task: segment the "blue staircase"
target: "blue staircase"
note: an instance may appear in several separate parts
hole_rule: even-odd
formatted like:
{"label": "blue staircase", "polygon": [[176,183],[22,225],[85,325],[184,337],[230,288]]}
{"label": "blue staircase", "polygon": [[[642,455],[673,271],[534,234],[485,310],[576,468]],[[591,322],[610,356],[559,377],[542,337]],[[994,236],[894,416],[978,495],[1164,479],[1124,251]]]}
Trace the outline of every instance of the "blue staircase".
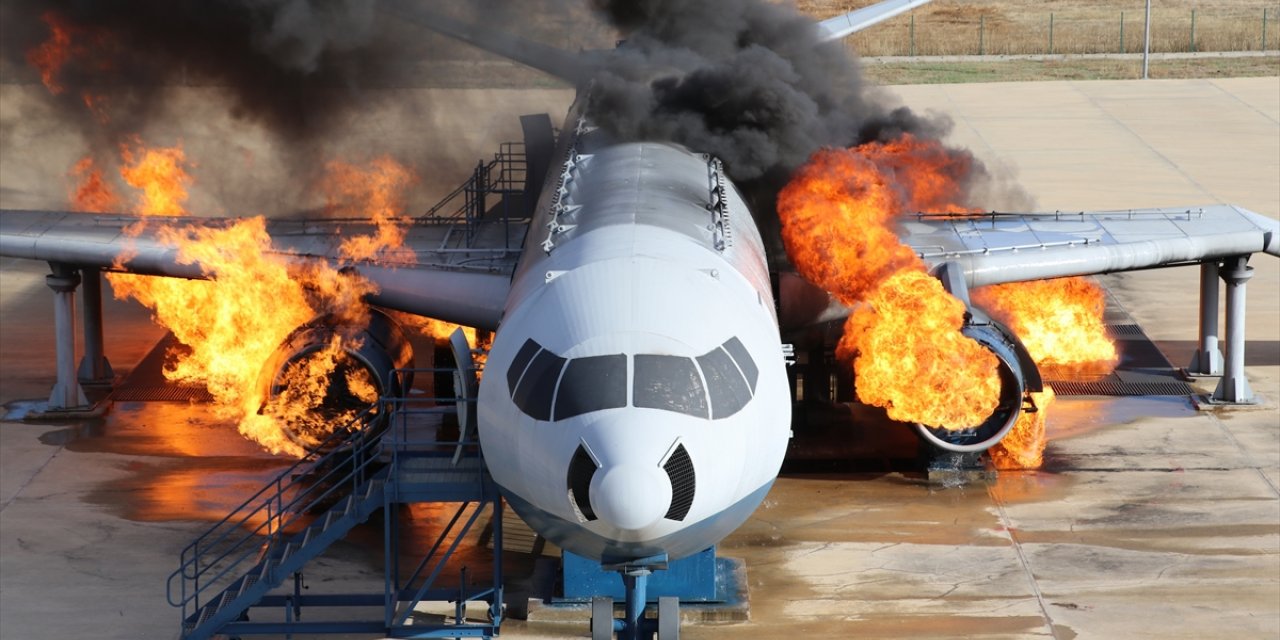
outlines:
{"label": "blue staircase", "polygon": [[[375,633],[390,637],[490,637],[498,633],[502,611],[501,542],[501,501],[475,441],[437,441],[434,426],[441,414],[456,412],[455,405],[430,399],[384,398],[274,479],[186,547],[167,583],[168,603],[182,609],[181,639],[202,640],[218,635],[317,633]],[[384,519],[385,576],[383,593],[310,595],[302,594],[303,568],[380,510]],[[407,580],[400,577],[399,505],[414,502],[447,502],[461,505]],[[471,586],[464,566],[458,588],[435,588],[453,553],[487,510],[494,530],[493,582],[488,585]],[[303,608],[383,606],[384,614],[380,620],[302,621]],[[419,602],[446,601],[456,605],[453,620],[432,625],[410,620]],[[466,602],[482,601],[488,604],[488,619],[477,622],[466,619]],[[283,607],[283,621],[277,613],[266,621],[249,620],[249,612],[256,607]]]}

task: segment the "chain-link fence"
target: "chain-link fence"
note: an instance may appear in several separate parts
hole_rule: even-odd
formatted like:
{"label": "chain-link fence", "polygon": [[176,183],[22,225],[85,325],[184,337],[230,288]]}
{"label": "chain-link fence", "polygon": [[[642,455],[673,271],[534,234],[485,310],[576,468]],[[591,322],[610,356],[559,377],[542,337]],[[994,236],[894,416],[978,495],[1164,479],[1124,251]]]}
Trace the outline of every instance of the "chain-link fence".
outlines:
{"label": "chain-link fence", "polygon": [[[942,7],[899,17],[849,38],[847,44],[861,56],[901,56],[1130,53],[1143,51],[1145,14],[1141,6],[1123,10],[1087,9],[1037,13],[1027,12],[1011,15],[986,7],[970,6]],[[1151,52],[1246,51],[1278,50],[1280,40],[1280,6],[1257,8],[1207,6],[1196,9],[1176,8],[1152,8]]]}

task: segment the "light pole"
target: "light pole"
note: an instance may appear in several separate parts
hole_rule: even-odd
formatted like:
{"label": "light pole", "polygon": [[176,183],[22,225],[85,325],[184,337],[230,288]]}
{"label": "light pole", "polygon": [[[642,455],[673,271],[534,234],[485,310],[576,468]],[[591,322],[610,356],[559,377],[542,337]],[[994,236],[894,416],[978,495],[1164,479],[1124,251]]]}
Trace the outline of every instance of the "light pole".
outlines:
{"label": "light pole", "polygon": [[1145,7],[1145,26],[1144,45],[1143,60],[1142,79],[1149,79],[1149,60],[1151,36],[1151,0],[1146,0]]}

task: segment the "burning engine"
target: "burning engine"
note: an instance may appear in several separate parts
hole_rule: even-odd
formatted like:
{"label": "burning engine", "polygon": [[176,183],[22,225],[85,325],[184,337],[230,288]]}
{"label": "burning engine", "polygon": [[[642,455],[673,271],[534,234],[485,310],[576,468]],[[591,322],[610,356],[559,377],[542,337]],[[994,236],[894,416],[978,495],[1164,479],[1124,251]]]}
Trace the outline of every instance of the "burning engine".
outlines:
{"label": "burning engine", "polygon": [[[412,366],[413,351],[400,325],[385,313],[370,308],[368,323],[362,326],[345,323],[331,315],[320,316],[294,330],[270,358],[260,377],[262,403],[258,413],[273,416],[287,436],[302,447],[312,447],[321,443],[337,429],[354,429],[363,426],[355,420],[381,397],[402,395],[412,383],[412,377],[395,375],[395,370]],[[379,427],[377,418],[362,425],[367,429]]]}
{"label": "burning engine", "polygon": [[1024,397],[1028,392],[1042,392],[1043,385],[1037,366],[1021,342],[1008,330],[990,319],[982,312],[971,307],[961,333],[980,344],[998,359],[1001,389],[998,406],[981,425],[966,429],[949,429],[916,424],[917,432],[925,441],[941,449],[960,453],[981,452],[997,444],[1012,429],[1023,409]]}

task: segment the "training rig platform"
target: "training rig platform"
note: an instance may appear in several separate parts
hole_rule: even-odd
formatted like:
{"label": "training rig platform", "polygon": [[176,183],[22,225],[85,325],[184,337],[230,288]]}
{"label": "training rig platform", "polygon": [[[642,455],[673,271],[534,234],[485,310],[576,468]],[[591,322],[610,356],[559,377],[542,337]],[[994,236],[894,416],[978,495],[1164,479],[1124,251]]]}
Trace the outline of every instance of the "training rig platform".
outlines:
{"label": "training rig platform", "polygon": [[[374,633],[396,638],[467,637],[490,638],[498,633],[503,613],[502,536],[502,500],[485,464],[473,427],[467,428],[474,396],[449,401],[426,398],[384,398],[288,468],[182,550],[178,568],[167,579],[169,604],[182,609],[181,638],[186,640],[266,634]],[[363,522],[382,518],[384,569],[382,593],[304,594],[303,572],[307,564]],[[427,503],[454,507],[451,519],[443,508],[439,534],[424,555],[401,543],[399,521],[404,504]],[[492,568],[490,576],[471,576],[454,554],[484,513],[490,514],[487,536],[492,540]],[[457,439],[444,440],[437,435],[442,415],[458,414],[460,427]],[[453,615],[421,615],[419,603],[452,603]],[[488,606],[483,620],[467,619],[467,604],[482,602]],[[460,578],[456,586],[440,588],[440,578],[453,568]],[[373,606],[383,609],[378,619],[336,613],[368,613]],[[434,369],[400,371],[397,375],[435,375]],[[411,558],[418,560],[413,571],[402,572],[402,561]],[[303,614],[318,611],[318,620]]]}

